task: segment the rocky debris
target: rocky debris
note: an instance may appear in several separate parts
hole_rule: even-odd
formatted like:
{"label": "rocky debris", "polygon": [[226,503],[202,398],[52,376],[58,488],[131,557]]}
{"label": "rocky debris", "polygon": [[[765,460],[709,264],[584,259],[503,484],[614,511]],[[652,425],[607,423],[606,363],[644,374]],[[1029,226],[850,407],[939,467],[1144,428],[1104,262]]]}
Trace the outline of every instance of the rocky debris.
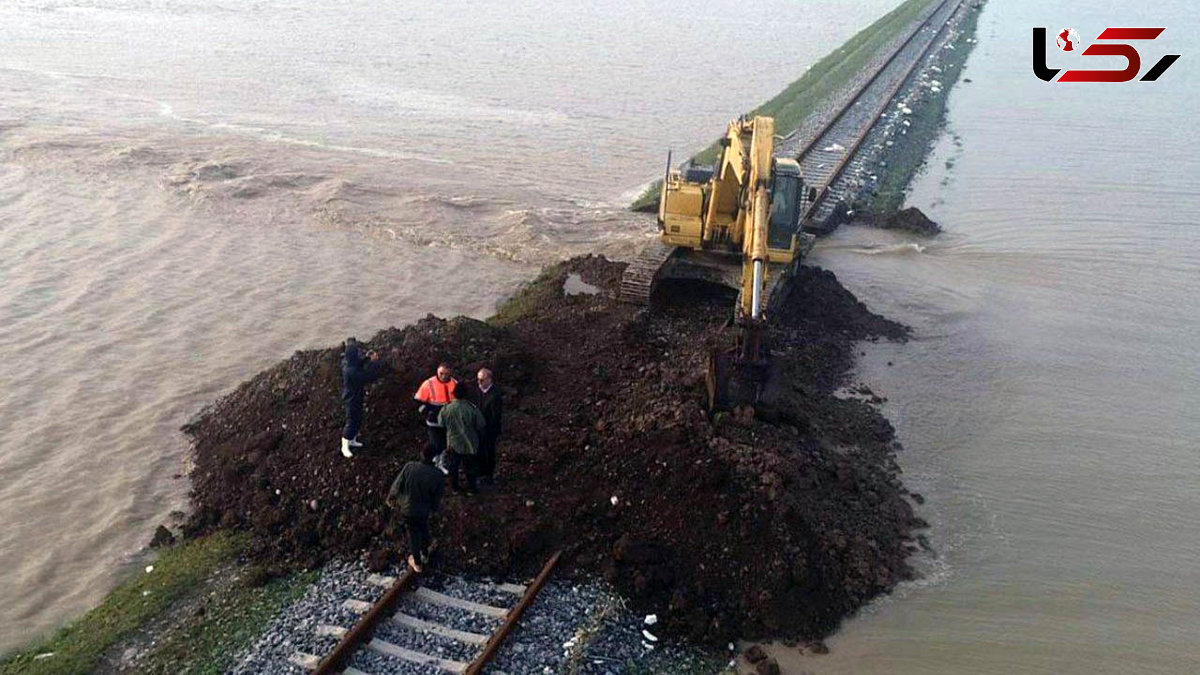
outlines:
{"label": "rocky debris", "polygon": [[161,523],[156,529],[152,538],[148,545],[150,548],[154,549],[173,546],[176,539],[174,534]]}
{"label": "rocky debris", "polygon": [[755,668],[755,672],[759,675],[780,675],[781,670],[777,661],[773,658],[765,658],[756,663]]}
{"label": "rocky debris", "polygon": [[756,664],[768,657],[760,645],[753,645],[744,652],[743,656],[750,664]]}
{"label": "rocky debris", "polygon": [[352,598],[373,602],[384,592],[384,588],[367,583],[368,573],[361,563],[332,563],[324,568],[318,581],[309,587],[300,599],[280,612],[249,648],[241,655],[227,672],[233,674],[257,675],[261,674],[304,673],[303,669],[289,662],[289,658],[297,651],[321,656],[328,653],[337,643],[336,639],[316,634],[319,625],[338,625],[349,628],[359,616],[342,607],[342,601]]}
{"label": "rocky debris", "polygon": [[[433,565],[439,571],[509,578],[531,578],[554,550],[564,550],[559,578],[603,577],[631,601],[633,611],[658,615],[654,636],[680,636],[722,645],[732,638],[781,635],[808,638],[823,636],[865,602],[913,575],[907,561],[913,529],[921,527],[897,475],[891,425],[870,404],[833,395],[846,381],[858,339],[905,339],[905,328],[871,313],[827,271],[804,267],[772,333],[774,405],[736,415],[706,413],[704,376],[709,349],[729,347],[734,337],[723,328],[734,299],[703,284],[674,283],[657,292],[650,312],[615,302],[622,266],[591,255],[554,266],[518,296],[521,306],[498,325],[467,319],[426,318],[409,327],[384,329],[365,345],[383,354],[389,371],[368,390],[362,451],[347,461],[336,446],[344,417],[339,397],[338,349],[304,351],[264,372],[208,408],[187,428],[195,447],[190,535],[226,526],[251,533],[251,558],[286,567],[315,567],[334,557],[402,547],[398,518],[382,504],[392,477],[426,442],[411,394],[441,359],[455,363],[464,379],[486,364],[508,392],[497,487],[470,498],[449,494],[432,527],[440,543]],[[565,296],[562,282],[573,272],[601,292]],[[372,568],[398,559],[372,553]],[[644,642],[639,618],[635,640]]]}

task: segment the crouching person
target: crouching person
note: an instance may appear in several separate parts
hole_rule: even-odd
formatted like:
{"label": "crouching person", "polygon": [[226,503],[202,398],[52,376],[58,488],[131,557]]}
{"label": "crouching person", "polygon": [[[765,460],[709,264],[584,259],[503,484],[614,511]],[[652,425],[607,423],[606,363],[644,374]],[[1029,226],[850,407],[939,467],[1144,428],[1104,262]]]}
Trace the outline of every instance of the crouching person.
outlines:
{"label": "crouching person", "polygon": [[388,506],[399,510],[409,537],[410,551],[407,561],[412,571],[420,573],[428,562],[431,539],[429,521],[431,514],[437,510],[444,490],[445,477],[441,471],[434,466],[435,448],[430,444],[425,447],[422,453],[422,461],[411,461],[405,464],[392,483],[386,501]]}

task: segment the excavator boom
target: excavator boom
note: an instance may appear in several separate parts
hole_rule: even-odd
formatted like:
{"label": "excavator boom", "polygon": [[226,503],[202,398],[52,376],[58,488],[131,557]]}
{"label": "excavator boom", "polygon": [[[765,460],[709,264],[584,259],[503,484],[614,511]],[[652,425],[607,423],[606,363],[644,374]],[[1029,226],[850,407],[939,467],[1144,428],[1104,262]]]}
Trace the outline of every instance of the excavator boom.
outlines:
{"label": "excavator boom", "polygon": [[[739,290],[734,318],[742,333],[735,354],[721,356],[710,369],[710,405],[718,408],[756,401],[758,386],[752,381],[750,386],[734,386],[735,394],[723,395],[742,372],[764,372],[761,342],[773,290],[812,243],[799,230],[801,183],[799,168],[794,160],[774,158],[774,119],[766,116],[731,120],[721,143],[720,161],[711,168],[691,166],[672,171],[669,162],[662,188],[658,216],[662,242],[649,248],[627,268],[622,284],[622,299],[646,305],[657,281],[668,278],[703,279]],[[758,374],[748,379],[762,380]]]}

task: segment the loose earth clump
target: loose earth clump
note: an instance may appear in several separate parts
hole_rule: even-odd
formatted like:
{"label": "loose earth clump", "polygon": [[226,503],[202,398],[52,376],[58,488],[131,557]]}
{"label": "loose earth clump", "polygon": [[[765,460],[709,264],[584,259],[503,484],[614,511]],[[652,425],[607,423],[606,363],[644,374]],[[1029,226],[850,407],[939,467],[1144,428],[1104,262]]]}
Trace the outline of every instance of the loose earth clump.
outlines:
{"label": "loose earth clump", "polygon": [[882,215],[867,213],[860,216],[857,222],[882,229],[899,230],[928,236],[932,236],[940,233],[942,229],[937,223],[929,218],[918,207],[908,207],[893,213]]}
{"label": "loose earth clump", "polygon": [[[676,635],[712,642],[777,635],[812,639],[826,634],[859,606],[913,574],[907,562],[914,528],[922,527],[899,480],[892,426],[869,403],[833,395],[849,376],[855,341],[881,337],[903,340],[907,329],[870,312],[827,271],[803,267],[774,333],[773,405],[754,414],[706,414],[704,378],[708,351],[729,344],[730,296],[703,285],[674,284],[660,289],[649,312],[614,300],[624,265],[589,255],[552,266],[489,322],[428,317],[407,328],[382,330],[366,345],[381,352],[389,370],[368,391],[363,451],[347,461],[337,451],[343,416],[339,395],[338,348],[298,352],[221,399],[185,428],[195,444],[190,535],[226,527],[251,533],[251,557],[268,568],[314,567],[336,556],[367,555],[372,565],[385,565],[401,544],[397,518],[382,504],[390,481],[403,463],[418,456],[426,436],[411,396],[440,359],[455,363],[464,377],[487,364],[507,394],[498,486],[472,498],[449,494],[432,525],[440,546],[437,566],[448,572],[516,577],[533,575],[554,550],[563,549],[566,575],[601,575]],[[561,285],[571,272],[602,292],[566,296]]]}

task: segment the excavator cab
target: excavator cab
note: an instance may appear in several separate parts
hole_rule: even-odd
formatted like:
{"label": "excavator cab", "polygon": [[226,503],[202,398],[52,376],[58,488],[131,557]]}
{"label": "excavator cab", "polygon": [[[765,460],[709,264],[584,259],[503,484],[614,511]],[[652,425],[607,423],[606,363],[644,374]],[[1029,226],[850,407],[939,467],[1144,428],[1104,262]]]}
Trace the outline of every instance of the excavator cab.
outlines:
{"label": "excavator cab", "polygon": [[794,161],[784,161],[776,160],[771,191],[771,204],[768,228],[768,249],[794,250],[794,241],[802,208],[803,182],[799,167]]}

